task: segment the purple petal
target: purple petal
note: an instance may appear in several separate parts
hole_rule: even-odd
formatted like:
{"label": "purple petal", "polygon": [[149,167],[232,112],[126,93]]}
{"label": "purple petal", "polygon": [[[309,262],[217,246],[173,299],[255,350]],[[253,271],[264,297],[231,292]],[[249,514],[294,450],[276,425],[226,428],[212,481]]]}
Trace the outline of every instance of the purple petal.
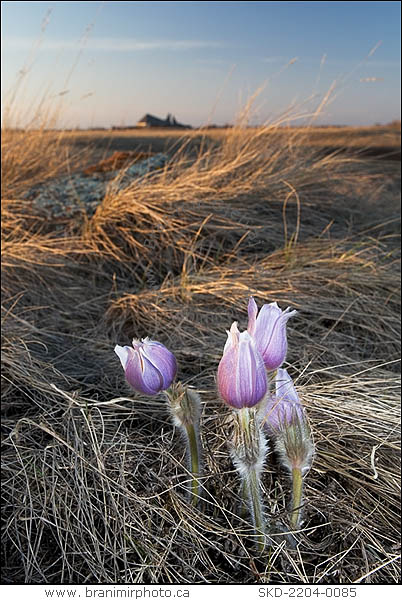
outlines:
{"label": "purple petal", "polygon": [[160,374],[162,378],[162,389],[167,389],[171,384],[177,372],[177,364],[175,356],[164,346],[157,342],[149,341],[145,341],[143,345],[142,352],[143,355]]}
{"label": "purple petal", "polygon": [[287,401],[294,404],[300,404],[300,400],[292,380],[286,369],[279,368],[277,372],[275,379],[276,389],[276,397]]}
{"label": "purple petal", "polygon": [[262,306],[256,322],[255,334],[254,336],[258,347],[263,357],[265,365],[268,370],[273,370],[278,368],[282,363],[286,357],[287,347],[286,324],[289,318],[296,314],[296,311],[287,312],[290,310],[282,312],[276,302]]}
{"label": "purple petal", "polygon": [[114,349],[115,352],[118,356],[124,369],[126,368],[127,362],[129,358],[130,354],[133,350],[133,349],[127,346],[121,347],[123,346],[116,345]]}
{"label": "purple petal", "polygon": [[243,400],[243,406],[251,407],[258,403],[265,394],[267,390],[267,381],[264,364],[262,358],[257,349],[254,341],[247,332],[243,332],[240,336],[239,345],[239,354],[237,376],[237,387]]}
{"label": "purple petal", "polygon": [[282,402],[275,397],[271,397],[267,403],[265,409],[265,413],[264,424],[268,429],[279,430],[281,429],[284,423],[289,423],[291,418],[291,411],[290,414],[287,406],[285,406],[289,403]]}
{"label": "purple petal", "polygon": [[170,386],[176,374],[177,368],[176,360],[173,354],[159,342],[154,342],[146,338],[141,342],[135,338],[132,343],[133,347],[126,346],[122,347],[117,345],[114,350],[119,357],[122,365],[125,371],[125,375],[128,382],[134,389],[148,395],[154,395]]}
{"label": "purple petal", "polygon": [[248,332],[243,332],[239,337],[238,343],[228,347],[218,366],[218,374],[217,378],[219,391],[223,399],[230,405],[235,408],[251,407],[258,403],[266,393],[267,388],[267,384],[264,364],[252,338],[249,336]]}
{"label": "purple petal", "polygon": [[218,387],[220,394],[225,402],[236,408],[242,408],[241,400],[236,391],[236,371],[238,351],[238,347],[230,347],[223,356],[218,366],[217,379]]}
{"label": "purple petal", "polygon": [[276,391],[275,396],[271,396],[265,407],[265,413],[264,424],[270,431],[274,430],[279,431],[292,423],[296,420],[304,422],[304,410],[291,378],[285,369],[278,369],[276,377]]}
{"label": "purple petal", "polygon": [[282,312],[275,302],[270,304],[267,304],[262,307],[257,318],[254,336],[260,351],[264,358],[269,347],[274,329],[281,316]]}
{"label": "purple petal", "polygon": [[163,387],[163,380],[160,372],[147,358],[141,355],[141,350],[139,351],[134,350],[132,355],[130,357],[126,367],[126,378],[129,384],[136,390],[148,395],[156,395]]}
{"label": "purple petal", "polygon": [[258,312],[258,308],[256,303],[253,297],[250,297],[248,305],[248,316],[249,318],[248,323],[248,327],[247,329],[250,335],[254,335],[255,332],[256,320]]}
{"label": "purple petal", "polygon": [[238,345],[238,340],[240,333],[238,329],[237,322],[233,322],[229,332],[228,330],[227,333],[228,337],[225,344],[223,353],[225,354],[229,349]]}

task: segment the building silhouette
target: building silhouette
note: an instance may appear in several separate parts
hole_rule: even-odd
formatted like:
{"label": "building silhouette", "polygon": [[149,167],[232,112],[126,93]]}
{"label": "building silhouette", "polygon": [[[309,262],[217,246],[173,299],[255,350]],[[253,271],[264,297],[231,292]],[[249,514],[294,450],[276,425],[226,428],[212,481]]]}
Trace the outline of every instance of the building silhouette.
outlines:
{"label": "building silhouette", "polygon": [[182,128],[191,129],[191,125],[185,125],[178,122],[174,116],[168,113],[166,119],[164,120],[149,114],[144,115],[137,123],[137,127],[149,127],[147,128],[156,127],[161,127],[168,128],[166,127],[177,128]]}

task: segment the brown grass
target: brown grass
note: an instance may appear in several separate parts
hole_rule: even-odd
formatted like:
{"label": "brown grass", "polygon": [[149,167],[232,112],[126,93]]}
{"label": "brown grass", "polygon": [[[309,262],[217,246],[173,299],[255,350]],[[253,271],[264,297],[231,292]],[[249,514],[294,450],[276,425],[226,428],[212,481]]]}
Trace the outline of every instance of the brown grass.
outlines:
{"label": "brown grass", "polygon": [[[229,136],[234,137],[240,132],[238,127],[231,130],[218,128],[205,130],[199,129],[190,130],[170,129],[149,129],[89,130],[85,131],[79,130],[63,131],[63,145],[69,148],[73,155],[78,149],[92,148],[92,158],[100,160],[114,151],[137,151],[172,152],[183,147],[190,148],[197,154],[201,147],[217,145]],[[373,150],[389,157],[400,155],[401,130],[399,122],[385,126],[359,127],[278,127],[274,125],[258,128],[249,128],[247,134],[264,138],[266,148],[274,143],[277,147],[281,144],[288,145],[291,138],[292,145],[303,146],[309,151],[313,148],[327,154],[353,150],[355,156]],[[244,128],[240,135],[244,136]]]}
{"label": "brown grass", "polygon": [[[94,134],[4,131],[3,224],[3,582],[8,583],[135,583],[234,582],[383,583],[399,581],[399,525],[399,293],[397,208],[398,168],[394,161],[367,159],[349,153],[320,151],[324,147],[338,145],[353,133],[336,130],[337,143],[327,141],[328,130],[236,129],[202,134],[194,132],[179,140],[117,133],[114,139],[126,137],[127,147],[105,146]],[[259,304],[274,301],[297,308],[298,316],[289,322],[288,366],[308,410],[318,454],[306,482],[306,521],[293,546],[281,532],[272,537],[272,548],[261,559],[255,553],[250,524],[238,515],[239,497],[238,481],[227,452],[224,425],[226,410],[216,393],[215,375],[228,328],[235,318],[245,328],[247,299],[252,293]],[[205,449],[204,506],[196,509],[186,502],[185,451],[168,418],[163,398],[146,398],[129,391],[113,347],[147,335],[166,344],[178,358],[180,379],[195,386],[203,399],[202,436]],[[161,138],[171,157],[165,170],[118,193],[112,186],[92,218],[72,218],[61,231],[39,216],[23,195],[33,184],[90,164],[115,150],[160,150]],[[286,523],[290,488],[271,452],[263,477],[263,497],[270,519]],[[373,128],[374,147],[382,145]],[[355,131],[367,141],[366,131]]]}

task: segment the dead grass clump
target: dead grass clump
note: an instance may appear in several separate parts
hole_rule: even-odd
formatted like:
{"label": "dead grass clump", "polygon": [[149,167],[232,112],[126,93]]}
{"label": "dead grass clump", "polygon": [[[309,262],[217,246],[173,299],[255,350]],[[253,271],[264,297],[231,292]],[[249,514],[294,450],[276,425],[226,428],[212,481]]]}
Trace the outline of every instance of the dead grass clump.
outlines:
{"label": "dead grass clump", "polygon": [[[397,380],[377,376],[371,377],[367,375],[300,388],[316,434],[318,456],[307,482],[305,527],[297,552],[284,544],[283,534],[273,535],[273,551],[270,559],[260,562],[254,557],[250,526],[233,512],[240,501],[236,477],[228,461],[223,424],[224,411],[210,392],[204,396],[204,439],[207,467],[203,483],[206,497],[203,511],[192,509],[185,500],[186,474],[182,461],[184,450],[179,436],[174,435],[161,400],[131,402],[124,398],[103,402],[94,402],[53,389],[61,410],[46,418],[22,418],[5,443],[6,455],[13,454],[18,470],[7,460],[5,472],[7,535],[13,542],[6,566],[12,581],[81,583],[230,582],[284,582],[335,583],[397,581],[398,527],[395,454],[398,449]],[[272,520],[285,517],[288,493],[285,476],[279,478],[271,454],[263,480],[263,497]],[[378,429],[379,415],[383,417]]]}
{"label": "dead grass clump", "polygon": [[[106,322],[118,339],[128,339],[132,330],[138,332],[138,336],[145,336],[147,331],[152,330],[156,338],[163,338],[173,344],[180,329],[181,339],[176,352],[183,357],[183,363],[188,367],[188,356],[202,356],[203,368],[214,368],[226,339],[225,331],[233,321],[243,315],[242,327],[246,327],[246,303],[248,295],[253,295],[261,303],[278,301],[282,307],[290,306],[299,310],[299,316],[287,325],[295,343],[289,347],[288,363],[304,368],[310,362],[316,366],[326,367],[344,362],[344,372],[363,361],[387,362],[398,359],[399,343],[399,318],[398,275],[388,263],[381,264],[381,247],[350,244],[349,248],[329,242],[322,241],[304,245],[299,245],[264,256],[255,256],[252,264],[234,257],[223,265],[186,272],[175,279],[169,279],[157,290],[148,289],[132,294],[125,294],[110,303],[106,316]],[[217,354],[212,352],[211,336],[219,342]]]}
{"label": "dead grass clump", "polygon": [[[394,216],[389,213],[385,226],[374,211],[363,214],[385,180],[395,177],[394,171],[372,177],[362,162],[305,154],[296,137],[281,140],[281,147],[267,146],[259,131],[230,132],[223,142],[192,155],[184,150],[163,170],[118,192],[113,184],[93,217],[80,222],[71,217],[71,228],[60,232],[51,223],[41,224],[23,195],[38,177],[51,177],[54,170],[18,173],[17,157],[14,174],[6,184],[8,202],[3,217],[3,500],[3,581],[11,583],[240,583],[267,582],[306,583],[397,582],[399,573],[398,415],[399,285]],[[256,555],[249,523],[238,515],[239,488],[226,448],[225,408],[217,397],[214,377],[228,328],[235,318],[245,328],[247,299],[252,294],[259,304],[274,301],[299,310],[288,326],[289,348],[287,362],[310,416],[318,454],[306,483],[306,523],[292,545],[282,531],[288,515],[288,483],[271,452],[263,477],[265,507],[273,525],[272,547],[262,561]],[[177,355],[181,379],[196,386],[203,401],[202,433],[205,451],[204,502],[201,510],[186,503],[185,447],[171,425],[162,397],[146,398],[129,391],[113,347],[147,335],[164,343]],[[39,144],[31,147],[33,165],[40,160]]]}
{"label": "dead grass clump", "polygon": [[[267,146],[265,138],[254,132],[236,130],[227,134],[218,147],[200,149],[198,157],[191,157],[183,150],[177,153],[162,172],[134,183],[119,194],[112,187],[86,228],[88,239],[98,248],[109,248],[123,258],[138,260],[139,251],[146,257],[150,253],[155,263],[155,252],[163,245],[182,250],[178,258],[180,264],[183,260],[183,253],[193,251],[195,242],[200,246],[200,241],[209,235],[213,237],[225,235],[225,244],[215,250],[221,252],[232,248],[247,231],[251,228],[261,229],[261,209],[270,216],[274,202],[282,205],[289,196],[297,197],[296,187],[301,190],[305,186],[327,179],[326,162],[314,159],[314,153],[301,152],[291,133],[285,144]],[[277,242],[283,239],[282,228],[275,233],[273,226],[268,234],[275,236]],[[261,197],[261,190],[269,190],[269,196]],[[174,259],[171,267],[177,267]],[[268,232],[264,229],[262,236]]]}
{"label": "dead grass clump", "polygon": [[44,125],[41,129],[30,130],[4,129],[2,133],[2,189],[3,197],[6,201],[15,200],[31,187],[36,184],[50,179],[62,174],[67,174],[83,161],[89,150],[71,153],[69,147],[64,144],[65,133],[61,131],[48,131]]}

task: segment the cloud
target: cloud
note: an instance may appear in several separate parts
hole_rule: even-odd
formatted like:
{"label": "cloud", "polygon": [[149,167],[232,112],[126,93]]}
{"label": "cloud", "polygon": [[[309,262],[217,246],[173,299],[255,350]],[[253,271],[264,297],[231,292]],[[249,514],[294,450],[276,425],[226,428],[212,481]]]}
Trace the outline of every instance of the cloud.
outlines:
{"label": "cloud", "polygon": [[270,57],[266,57],[262,58],[262,62],[269,63],[283,63],[290,59],[285,58],[287,57],[281,56],[274,56]]}
{"label": "cloud", "polygon": [[383,78],[375,77],[365,77],[367,78],[362,78],[361,77],[360,82],[373,82],[384,81],[384,79]]}
{"label": "cloud", "polygon": [[294,57],[290,59],[286,57],[282,56],[278,56],[274,57],[266,57],[261,60],[266,63],[273,64],[281,63],[286,66],[289,66],[293,64],[299,60],[299,57]]}
{"label": "cloud", "polygon": [[231,64],[232,63],[228,60],[216,58],[200,58],[195,61],[198,64],[205,65],[210,66],[208,65],[217,66],[222,66],[220,65],[226,66]]}
{"label": "cloud", "polygon": [[282,63],[287,63],[292,64],[298,60],[304,64],[310,65],[333,66],[346,67],[354,65],[361,67],[380,67],[389,68],[400,67],[400,61],[392,60],[377,61],[370,58],[371,54],[363,60],[348,58],[350,59],[329,59],[325,53],[321,58],[303,57],[302,58],[296,57],[290,59],[284,56],[274,56],[261,58],[262,62],[271,64]]}
{"label": "cloud", "polygon": [[[45,50],[76,50],[83,46],[94,51],[121,52],[135,52],[160,50],[167,51],[185,51],[193,49],[214,48],[220,48],[224,46],[222,42],[206,40],[152,40],[144,41],[128,38],[93,38],[85,39],[85,38],[78,41],[72,40],[44,40],[39,46]],[[9,49],[27,50],[31,49],[37,40],[27,38],[12,37],[8,38],[3,38],[3,49]]]}

